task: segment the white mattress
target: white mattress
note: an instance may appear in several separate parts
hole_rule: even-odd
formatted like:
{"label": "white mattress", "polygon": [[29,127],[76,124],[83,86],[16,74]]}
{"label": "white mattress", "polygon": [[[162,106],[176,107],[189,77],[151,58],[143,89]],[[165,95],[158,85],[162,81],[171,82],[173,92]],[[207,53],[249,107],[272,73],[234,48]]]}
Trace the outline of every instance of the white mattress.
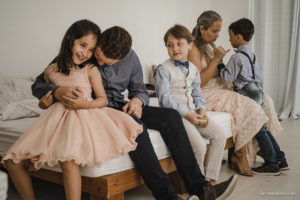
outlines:
{"label": "white mattress", "polygon": [[[214,119],[222,128],[226,134],[228,138],[232,136],[232,131],[231,126],[232,128],[231,122],[232,124],[231,118],[232,120],[232,115],[229,113],[223,112],[207,111],[207,115],[210,116],[208,117]],[[152,106],[159,106],[159,103],[157,98],[150,98],[149,100],[149,104]]]}
{"label": "white mattress", "polygon": [[[9,149],[9,148],[18,138],[25,130],[36,118],[24,118],[16,120],[5,121],[0,120],[0,156]],[[81,175],[89,177],[96,177],[124,171],[135,167],[133,163],[128,155],[124,155],[117,158],[110,160],[105,163],[100,167],[85,167],[81,168]],[[148,129],[149,135],[156,154],[159,159],[167,158],[170,155],[167,148],[158,131]],[[228,138],[232,136],[231,127],[231,115],[227,113],[219,112],[208,112],[208,115],[216,120],[224,129],[224,131],[228,134]],[[150,104],[154,106],[158,105],[157,99],[151,97]],[[50,167],[46,166],[43,168],[49,169],[55,171],[61,171],[59,167]]]}
{"label": "white mattress", "polygon": [[207,111],[207,115],[210,116],[208,117],[214,119],[222,128],[225,133],[227,137],[228,138],[232,136],[232,115],[230,113],[222,112]]}

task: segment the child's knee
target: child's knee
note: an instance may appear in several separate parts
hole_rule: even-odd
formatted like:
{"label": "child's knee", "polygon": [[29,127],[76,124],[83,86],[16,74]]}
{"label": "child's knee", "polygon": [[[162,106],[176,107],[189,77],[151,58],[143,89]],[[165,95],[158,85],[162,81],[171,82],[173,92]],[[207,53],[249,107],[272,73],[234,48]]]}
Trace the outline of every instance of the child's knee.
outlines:
{"label": "child's knee", "polygon": [[72,160],[73,161],[66,161],[61,164],[61,168],[63,172],[71,171],[75,170],[79,168],[77,164]]}
{"label": "child's knee", "polygon": [[4,163],[6,167],[6,168],[10,168],[14,166],[15,164],[10,158],[9,160],[5,160]]}
{"label": "child's knee", "polygon": [[209,127],[208,127],[210,130],[208,136],[210,139],[220,141],[226,141],[227,137],[228,137],[224,130],[214,121],[212,119]]}
{"label": "child's knee", "polygon": [[207,144],[204,140],[203,138],[203,140],[191,141],[191,145],[194,153],[198,153],[202,155],[205,155],[207,148]]}
{"label": "child's knee", "polygon": [[14,160],[10,159],[9,160],[5,160],[4,162],[5,164],[5,168],[6,166],[7,170],[14,169],[21,167],[24,167],[24,162],[23,161],[16,163],[12,161]]}
{"label": "child's knee", "polygon": [[227,133],[226,135],[224,131],[223,131],[221,132],[220,132],[216,135],[217,139],[217,140],[226,142],[227,138],[228,138]]}

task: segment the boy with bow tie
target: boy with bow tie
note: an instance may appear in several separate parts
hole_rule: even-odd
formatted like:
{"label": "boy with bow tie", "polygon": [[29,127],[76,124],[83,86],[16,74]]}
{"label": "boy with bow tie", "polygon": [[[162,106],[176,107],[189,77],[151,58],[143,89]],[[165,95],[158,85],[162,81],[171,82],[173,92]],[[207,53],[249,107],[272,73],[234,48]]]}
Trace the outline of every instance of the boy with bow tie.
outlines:
{"label": "boy with bow tie", "polygon": [[[155,86],[159,101],[160,106],[174,109],[178,111],[183,118],[183,122],[187,132],[200,169],[205,176],[207,181],[212,185],[216,184],[220,170],[224,148],[226,141],[226,136],[224,132],[213,119],[209,119],[206,112],[206,102],[201,92],[200,83],[200,75],[199,71],[195,65],[187,60],[188,51],[192,48],[192,36],[188,29],[181,25],[175,25],[167,31],[164,37],[164,41],[170,58],[158,66],[154,74],[154,78]],[[205,139],[210,140],[210,146],[207,152],[206,160],[204,161],[207,143],[206,143]],[[205,126],[200,126],[200,121],[204,119],[208,120],[210,122]]]}

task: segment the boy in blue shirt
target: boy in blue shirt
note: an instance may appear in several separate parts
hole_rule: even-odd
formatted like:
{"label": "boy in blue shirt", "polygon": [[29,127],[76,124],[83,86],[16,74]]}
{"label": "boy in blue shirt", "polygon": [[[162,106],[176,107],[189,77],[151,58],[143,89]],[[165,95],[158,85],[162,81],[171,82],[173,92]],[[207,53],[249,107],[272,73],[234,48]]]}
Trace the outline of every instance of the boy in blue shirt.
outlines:
{"label": "boy in blue shirt", "polygon": [[[232,82],[234,85],[234,90],[243,95],[247,96],[255,101],[264,108],[264,101],[265,103],[264,94],[261,85],[263,77],[263,70],[261,65],[248,44],[254,33],[254,25],[249,19],[243,18],[232,23],[229,27],[229,31],[230,41],[233,48],[237,48],[236,54],[232,56],[226,66],[222,65],[218,66],[221,78],[226,82]],[[265,162],[262,166],[252,169],[255,173],[260,174],[279,175],[281,171],[288,170],[288,165],[283,151],[281,151],[279,146],[275,139],[265,125],[264,125],[255,137],[259,145],[263,158]]]}
{"label": "boy in blue shirt", "polygon": [[[206,102],[201,92],[200,83],[200,73],[197,67],[192,63],[187,61],[187,56],[189,51],[192,47],[192,36],[188,29],[181,25],[175,25],[168,30],[163,38],[170,58],[158,66],[154,75],[155,86],[160,106],[177,110],[183,118],[183,123],[185,127],[199,166],[209,185],[215,185],[219,174],[225,145],[227,137],[225,133],[213,119],[209,119],[206,112]],[[209,123],[204,127],[199,125],[200,121],[204,119],[207,119]],[[206,150],[207,143],[205,139],[210,140],[210,145],[207,151]]]}

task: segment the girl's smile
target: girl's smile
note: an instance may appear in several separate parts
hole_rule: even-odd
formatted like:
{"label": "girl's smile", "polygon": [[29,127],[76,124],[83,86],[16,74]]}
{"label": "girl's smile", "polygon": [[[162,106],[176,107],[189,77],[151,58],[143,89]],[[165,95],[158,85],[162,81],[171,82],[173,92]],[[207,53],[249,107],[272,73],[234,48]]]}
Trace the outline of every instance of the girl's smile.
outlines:
{"label": "girl's smile", "polygon": [[73,55],[72,56],[73,63],[76,65],[78,65],[90,59],[93,54],[95,50],[97,41],[97,37],[93,34],[89,34],[80,38],[76,40],[74,40],[74,43],[72,51]]}

